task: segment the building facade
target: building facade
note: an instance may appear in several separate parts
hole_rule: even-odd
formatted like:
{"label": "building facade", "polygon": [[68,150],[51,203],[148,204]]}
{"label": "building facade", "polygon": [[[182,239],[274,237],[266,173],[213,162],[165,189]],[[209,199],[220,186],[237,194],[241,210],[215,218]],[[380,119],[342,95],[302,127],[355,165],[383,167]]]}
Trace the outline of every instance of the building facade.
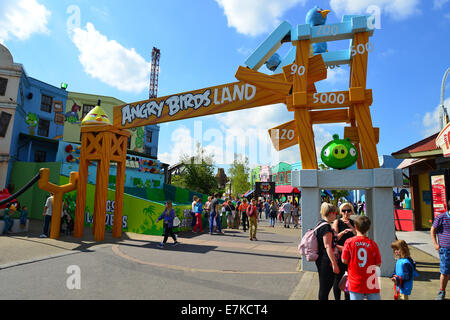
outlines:
{"label": "building facade", "polygon": [[[21,64],[14,62],[11,54],[5,46],[0,45],[0,189],[10,186],[11,192],[16,191],[13,185],[9,186],[10,176],[15,162],[62,162],[61,174],[64,175],[77,168],[76,159],[76,151],[79,146],[81,134],[81,119],[100,102],[103,110],[113,120],[113,107],[124,104],[124,102],[113,97],[67,91],[63,88],[59,88],[28,76]],[[127,187],[145,187],[162,188],[164,177],[162,170],[164,165],[157,161],[158,151],[159,129],[158,125],[130,129],[131,136],[128,142],[127,169]],[[70,145],[73,149],[69,155],[66,149]],[[114,176],[115,168],[111,168],[111,176]]]}
{"label": "building facade", "polygon": [[[64,128],[63,141],[71,143],[80,143],[81,125],[82,120],[100,101],[101,107],[111,120],[113,117],[113,107],[126,103],[113,97],[74,92],[69,92],[64,116]],[[159,125],[152,125],[150,126],[129,129],[131,135],[128,142],[128,149],[130,152],[140,156],[146,156],[156,160],[158,155]]]}
{"label": "building facade", "polygon": [[291,165],[287,163],[281,162],[275,166],[274,165],[271,169],[271,173],[272,179],[271,181],[276,183],[276,186],[281,185],[291,185],[291,181],[292,165]]}
{"label": "building facade", "polygon": [[0,187],[7,187],[12,167],[15,161],[42,162],[55,162],[58,149],[58,142],[62,139],[64,127],[63,112],[67,98],[67,92],[63,89],[48,84],[28,76],[21,64],[14,63],[11,55],[7,48],[0,45],[0,101],[1,105],[0,118],[0,148],[1,160]]}

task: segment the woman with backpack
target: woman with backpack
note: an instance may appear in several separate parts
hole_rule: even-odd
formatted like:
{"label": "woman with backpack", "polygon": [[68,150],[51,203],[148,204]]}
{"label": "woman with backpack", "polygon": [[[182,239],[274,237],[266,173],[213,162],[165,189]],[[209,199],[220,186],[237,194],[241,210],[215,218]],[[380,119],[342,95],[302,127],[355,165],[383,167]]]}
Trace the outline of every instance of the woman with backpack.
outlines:
{"label": "woman with backpack", "polygon": [[319,294],[318,296],[319,300],[328,300],[328,296],[333,286],[336,277],[340,272],[338,263],[339,255],[337,248],[337,236],[333,229],[331,224],[334,222],[338,213],[338,208],[331,204],[324,202],[321,207],[321,214],[322,218],[319,223],[320,227],[317,228],[316,233],[318,248],[318,257],[315,262],[318,270],[319,280]]}

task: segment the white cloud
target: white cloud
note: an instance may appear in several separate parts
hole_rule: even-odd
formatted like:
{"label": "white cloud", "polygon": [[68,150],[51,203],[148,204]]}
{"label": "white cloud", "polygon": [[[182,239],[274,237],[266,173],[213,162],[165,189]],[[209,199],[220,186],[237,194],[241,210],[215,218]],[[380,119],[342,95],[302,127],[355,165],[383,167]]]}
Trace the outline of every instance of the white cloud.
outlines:
{"label": "white cloud", "polygon": [[[438,105],[433,112],[427,112],[424,117],[422,121],[424,126],[423,133],[424,137],[427,137],[436,133],[440,131],[440,122],[439,115],[440,115],[439,111],[440,109]],[[448,114],[450,115],[450,98],[449,98],[444,101],[444,105],[446,109]]]}
{"label": "white cloud", "polygon": [[169,148],[170,152],[161,153],[157,156],[161,162],[173,165],[179,162],[182,156],[186,155],[193,155],[194,141],[191,131],[186,126],[181,126],[172,132],[171,137],[172,146]]}
{"label": "white cloud", "polygon": [[284,13],[299,3],[305,4],[306,0],[223,0],[216,0],[216,1],[224,11],[228,21],[228,26],[235,28],[240,33],[252,36],[256,36],[270,31],[281,23],[280,19]]}
{"label": "white cloud", "polygon": [[321,83],[332,85],[335,85],[339,83],[344,82],[348,83],[349,79],[349,70],[348,68],[344,69],[341,65],[341,67],[337,67],[333,69],[328,69],[327,72],[327,79],[323,80]]}
{"label": "white cloud", "polygon": [[[224,133],[226,143],[234,139],[235,148],[225,148],[224,158],[228,164],[232,161],[234,153],[243,154],[249,158],[250,166],[262,165],[264,164],[275,165],[282,161],[291,164],[300,161],[300,153],[298,144],[290,148],[277,152],[274,148],[269,136],[268,130],[294,119],[294,113],[287,111],[285,104],[275,105],[233,112],[215,116],[221,124],[220,130]],[[328,130],[338,130],[342,131],[342,126],[336,125],[315,125],[313,128],[317,154],[319,158],[322,147],[332,139],[332,134]]]}
{"label": "white cloud", "polygon": [[49,16],[50,18],[51,12],[46,7],[35,0],[2,0],[0,6],[0,43],[4,43],[6,41],[14,38],[20,40],[27,40],[33,33],[39,33],[48,34],[49,32],[47,27]]}
{"label": "white cloud", "polygon": [[433,3],[433,9],[440,9],[450,0],[434,0]]}
{"label": "white cloud", "polygon": [[72,40],[79,51],[79,60],[83,67],[84,71],[94,78],[98,79],[103,82],[122,91],[137,93],[141,92],[148,87],[148,82],[151,62],[146,62],[144,58],[136,52],[134,48],[130,49],[126,48],[114,40],[110,40],[104,35],[97,31],[92,23],[87,23],[86,29],[77,28],[73,30]]}
{"label": "white cloud", "polygon": [[404,19],[409,17],[420,12],[418,8],[420,0],[330,0],[330,8],[338,14],[365,14],[368,7],[373,5],[378,6],[381,10],[382,14],[386,13],[395,19],[398,20]]}

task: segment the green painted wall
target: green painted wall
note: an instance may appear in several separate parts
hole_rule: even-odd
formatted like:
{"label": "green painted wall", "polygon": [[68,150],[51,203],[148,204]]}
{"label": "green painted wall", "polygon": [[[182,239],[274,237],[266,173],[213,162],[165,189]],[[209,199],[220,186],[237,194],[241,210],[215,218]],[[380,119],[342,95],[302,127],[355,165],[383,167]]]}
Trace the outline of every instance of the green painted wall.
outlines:
{"label": "green painted wall", "polygon": [[[13,193],[18,191],[33,178],[34,178],[41,168],[50,168],[50,182],[57,184],[59,184],[59,178],[61,167],[61,163],[45,163],[23,162],[18,162],[16,161],[13,166],[11,177],[11,182],[14,186],[14,190]],[[20,202],[21,206],[26,205],[28,208],[28,218],[34,219],[43,220],[43,211],[46,199],[49,195],[49,192],[39,189],[37,182],[17,199]]]}
{"label": "green painted wall", "polygon": [[[163,221],[155,222],[164,210],[164,204],[144,199],[124,193],[123,224],[123,231],[151,235],[161,235],[163,232]],[[88,183],[87,188],[85,218],[85,225],[90,226],[91,224],[94,206],[95,186]],[[112,230],[113,222],[114,205],[115,194],[114,190],[108,189],[108,197],[106,227],[107,230]],[[191,204],[180,204],[174,203],[174,208],[177,216],[183,223],[184,217],[184,210],[191,210]],[[68,194],[65,199],[72,202],[70,206],[72,210],[71,214],[74,214],[75,207],[76,191]],[[190,230],[190,216],[185,222],[186,227],[177,228],[178,231]],[[69,182],[69,177],[61,176],[59,184],[65,184]],[[207,220],[203,217],[202,222],[204,229],[207,225]],[[226,222],[222,224],[226,226]]]}

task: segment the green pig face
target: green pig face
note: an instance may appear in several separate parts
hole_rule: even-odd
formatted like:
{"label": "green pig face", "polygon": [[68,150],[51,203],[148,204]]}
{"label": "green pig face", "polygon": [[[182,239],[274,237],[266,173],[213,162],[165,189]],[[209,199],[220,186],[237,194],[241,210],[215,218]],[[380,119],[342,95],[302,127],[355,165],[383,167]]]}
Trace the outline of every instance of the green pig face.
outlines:
{"label": "green pig face", "polygon": [[351,142],[349,138],[345,139],[339,139],[339,135],[335,134],[337,135],[333,135],[333,141],[332,141],[325,145],[321,152],[321,158],[323,162],[329,167],[336,169],[343,169],[347,168],[351,166],[357,161],[358,155],[357,149],[355,147]]}

